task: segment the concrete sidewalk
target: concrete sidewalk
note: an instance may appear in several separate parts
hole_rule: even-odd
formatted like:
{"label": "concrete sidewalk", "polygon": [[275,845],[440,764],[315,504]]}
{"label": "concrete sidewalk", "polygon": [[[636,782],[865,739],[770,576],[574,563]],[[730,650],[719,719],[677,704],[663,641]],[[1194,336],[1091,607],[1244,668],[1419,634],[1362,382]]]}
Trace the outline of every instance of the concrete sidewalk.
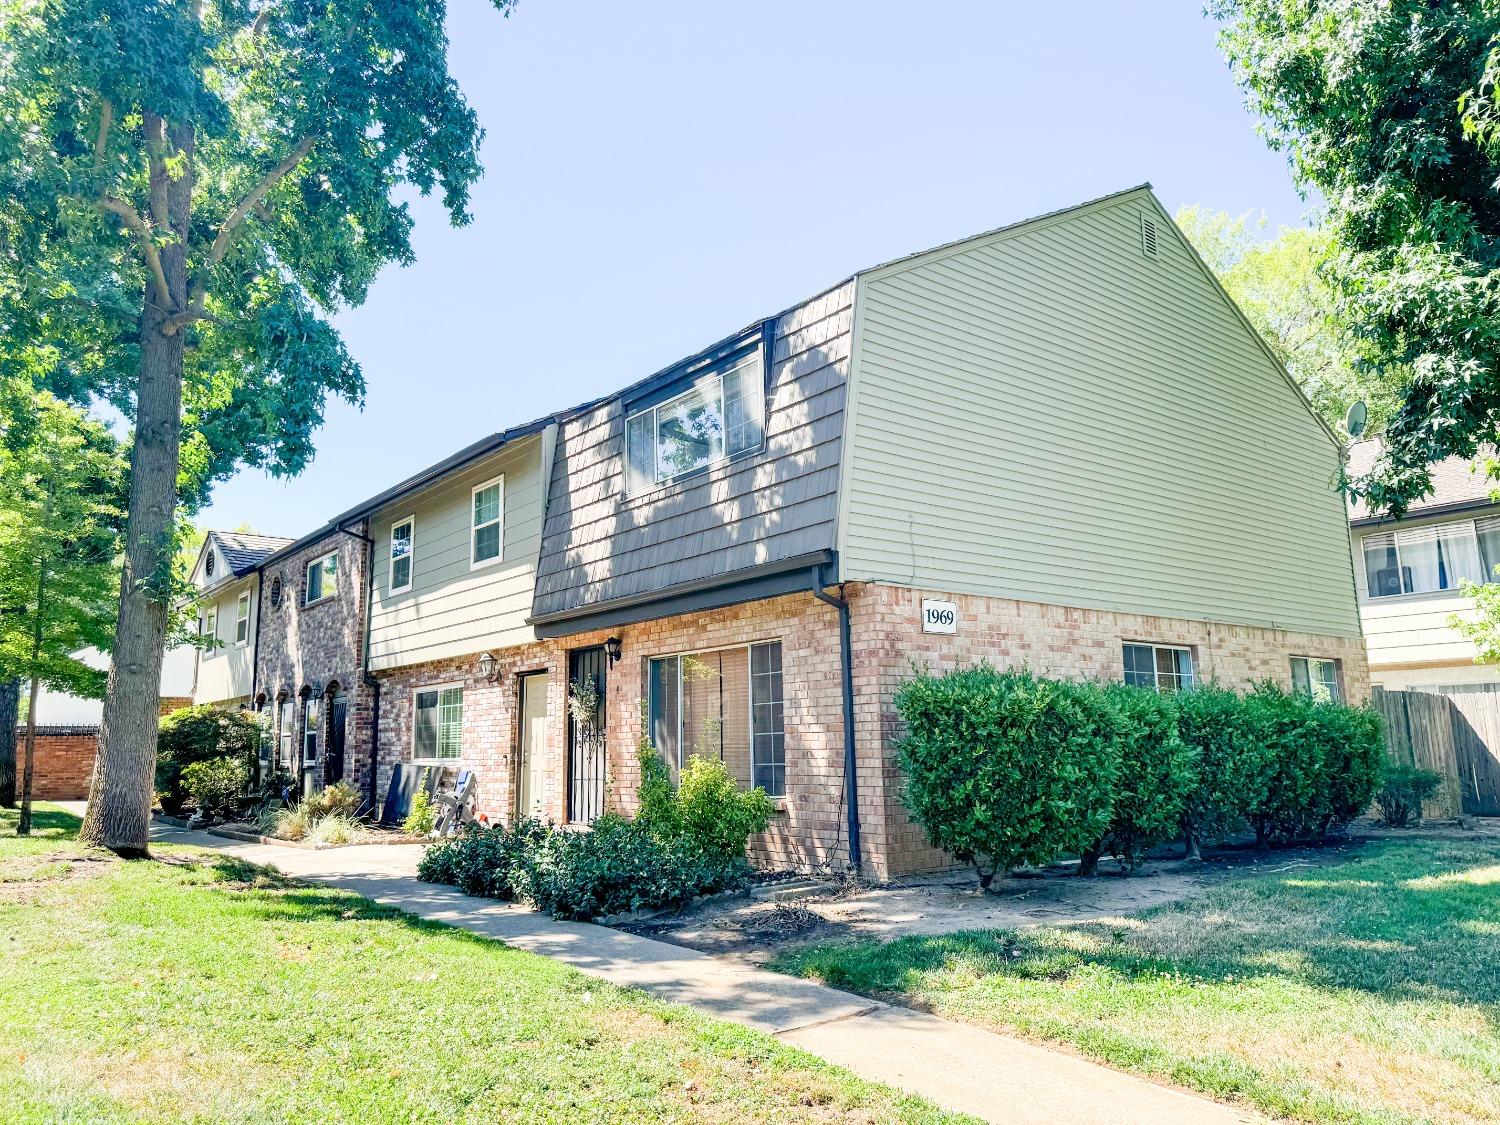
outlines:
{"label": "concrete sidewalk", "polygon": [[867,1078],[921,1095],[946,1108],[1011,1125],[1225,1125],[1254,1119],[1220,1105],[1065,1054],[975,1028],[658,941],[591,924],[558,922],[518,906],[477,898],[414,878],[419,846],[359,846],[319,851],[233,841],[203,833],[156,827],[152,836],[164,842],[198,845],[277,869],[291,877],[346,889],[414,914],[500,940],[511,946],[562,960],[582,972],[763,1031]]}

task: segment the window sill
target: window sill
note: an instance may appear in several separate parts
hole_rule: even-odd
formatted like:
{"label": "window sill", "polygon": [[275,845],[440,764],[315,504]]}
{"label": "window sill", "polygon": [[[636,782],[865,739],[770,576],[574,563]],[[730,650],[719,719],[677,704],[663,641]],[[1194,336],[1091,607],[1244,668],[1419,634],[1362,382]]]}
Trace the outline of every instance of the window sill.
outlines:
{"label": "window sill", "polygon": [[497,556],[493,559],[489,559],[478,562],[471,562],[469,568],[470,572],[481,570],[494,566],[504,561],[503,554]]}
{"label": "window sill", "polygon": [[330,594],[311,601],[305,601],[301,604],[301,608],[311,608],[338,600],[336,594]]}

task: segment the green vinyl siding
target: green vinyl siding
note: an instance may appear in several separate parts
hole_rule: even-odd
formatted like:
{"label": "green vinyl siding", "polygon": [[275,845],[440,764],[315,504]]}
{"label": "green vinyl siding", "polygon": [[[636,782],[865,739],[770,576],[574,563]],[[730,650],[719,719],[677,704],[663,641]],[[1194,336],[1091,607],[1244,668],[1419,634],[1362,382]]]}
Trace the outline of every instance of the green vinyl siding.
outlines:
{"label": "green vinyl siding", "polygon": [[[1149,192],[1142,190],[862,274],[856,301],[851,450],[840,534],[843,577],[1111,610],[1353,635],[1358,625],[1336,444],[1224,296]],[[1142,252],[1141,216],[1156,223],[1157,257]]]}

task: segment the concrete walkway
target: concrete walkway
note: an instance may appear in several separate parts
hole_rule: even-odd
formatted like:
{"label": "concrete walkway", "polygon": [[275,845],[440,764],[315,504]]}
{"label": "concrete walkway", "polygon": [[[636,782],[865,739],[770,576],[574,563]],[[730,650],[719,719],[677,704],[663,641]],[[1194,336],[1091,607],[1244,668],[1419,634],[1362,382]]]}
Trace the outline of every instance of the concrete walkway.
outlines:
{"label": "concrete walkway", "polygon": [[379,845],[317,850],[237,842],[206,834],[158,827],[152,836],[164,842],[198,845],[271,867],[297,879],[336,886],[416,915],[491,937],[517,948],[555,958],[588,974],[766,1032],[868,1079],[919,1094],[944,1107],[1007,1125],[1230,1125],[1253,1118],[1217,1104],[1062,1053],[908,1009],[883,1004],[814,983],[745,966],[693,950],[591,924],[559,922],[517,906],[475,897],[415,879],[418,846]]}

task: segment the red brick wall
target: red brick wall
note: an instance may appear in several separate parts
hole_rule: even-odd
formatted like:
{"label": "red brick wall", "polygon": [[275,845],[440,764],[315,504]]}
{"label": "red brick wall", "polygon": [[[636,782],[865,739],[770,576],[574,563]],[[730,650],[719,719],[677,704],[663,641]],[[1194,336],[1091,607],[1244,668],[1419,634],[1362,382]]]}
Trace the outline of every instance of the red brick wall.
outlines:
{"label": "red brick wall", "polygon": [[[35,744],[33,783],[33,798],[39,800],[80,800],[87,798],[97,747],[98,730],[91,727],[38,727]],[[24,764],[25,728],[17,731],[18,789]]]}

